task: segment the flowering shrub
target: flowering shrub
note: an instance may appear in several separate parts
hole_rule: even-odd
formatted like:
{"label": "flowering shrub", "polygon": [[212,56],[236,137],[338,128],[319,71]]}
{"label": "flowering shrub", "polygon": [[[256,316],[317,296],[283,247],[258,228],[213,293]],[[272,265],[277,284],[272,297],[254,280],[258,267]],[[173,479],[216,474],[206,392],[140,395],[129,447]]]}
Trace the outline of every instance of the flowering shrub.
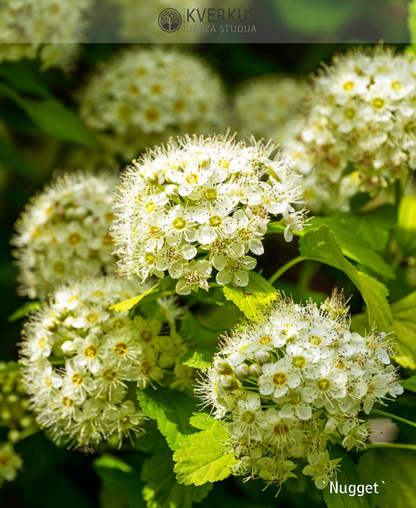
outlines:
{"label": "flowering shrub", "polygon": [[126,49],[94,75],[80,96],[80,115],[91,129],[99,133],[112,132],[113,151],[126,162],[137,156],[140,150],[165,140],[170,136],[188,132],[207,133],[213,130],[226,129],[224,92],[220,81],[214,72],[199,58],[170,50],[156,48],[152,49]]}
{"label": "flowering shrub", "polygon": [[0,5],[0,61],[18,61],[24,58],[33,59],[38,58],[42,63],[42,69],[54,66],[66,68],[70,65],[78,49],[75,41],[81,42],[83,34],[83,29],[86,22],[86,14],[93,3],[89,0],[62,1],[52,0],[41,0],[34,2],[27,0],[14,1],[8,0]]}
{"label": "flowering shrub", "polygon": [[262,241],[271,216],[280,216],[285,227],[285,237],[288,242],[293,238],[292,229],[297,231],[303,228],[304,212],[295,211],[293,205],[301,203],[302,194],[285,160],[269,159],[274,146],[253,141],[251,145],[226,136],[202,138],[184,137],[148,153],[130,167],[125,174],[115,202],[114,212],[117,218],[112,232],[118,247],[120,272],[127,274],[137,274],[143,281],[152,275],[163,277],[166,270],[172,278],[177,279],[176,290],[178,294],[186,295],[199,289],[208,290],[212,269],[217,269],[216,282],[222,285],[231,283],[240,286],[248,286],[249,272],[255,268],[256,260],[247,253],[261,255],[264,251]]}
{"label": "flowering shrub", "polygon": [[112,273],[115,259],[111,254],[114,249],[112,237],[108,231],[108,227],[113,218],[111,210],[113,190],[118,180],[115,176],[105,173],[94,175],[77,172],[60,177],[33,198],[22,214],[16,225],[17,233],[13,238],[19,271],[20,291],[32,298],[45,298],[56,286],[69,277],[93,272]]}
{"label": "flowering shrub", "polygon": [[74,282],[62,287],[51,298],[32,318],[25,327],[22,349],[23,377],[40,425],[50,430],[55,440],[66,438],[76,445],[96,445],[101,441],[116,434],[121,445],[123,437],[142,432],[145,415],[129,395],[129,387],[134,386],[143,389],[149,385],[156,387],[165,377],[166,370],[170,371],[172,385],[186,386],[186,370],[177,361],[188,349],[174,327],[173,322],[169,333],[161,331],[166,321],[159,316],[147,319],[141,316],[119,315],[108,309],[111,305],[134,294],[135,286],[124,279],[108,278],[90,278],[84,282]]}
{"label": "flowering shrub", "polygon": [[308,464],[303,469],[303,474],[312,476],[318,489],[322,489],[335,480],[338,460],[330,460],[326,446],[334,433],[341,437],[343,447],[348,449],[364,447],[369,434],[370,424],[358,416],[361,411],[369,414],[375,403],[402,394],[404,389],[397,383],[397,371],[390,363],[391,351],[389,338],[383,333],[372,332],[365,336],[350,332],[350,316],[341,296],[336,293],[319,307],[311,301],[302,306],[289,299],[279,298],[262,321],[255,324],[247,322],[239,326],[226,338],[214,360],[214,366],[210,368],[200,392],[207,404],[213,404],[215,417],[226,420],[234,452],[239,461],[234,468],[236,472],[252,478],[260,477],[270,483],[283,484],[289,477],[296,477],[293,471],[297,466],[293,459],[304,459]]}
{"label": "flowering shrub", "polygon": [[[0,63],[0,155],[2,224],[9,225],[22,304],[10,290],[15,275],[10,263],[9,235],[0,235],[7,245],[0,253],[3,318],[0,367],[0,505],[26,507],[80,506],[168,508],[231,507],[398,508],[416,506],[413,484],[416,473],[414,405],[416,388],[416,294],[412,272],[416,254],[416,197],[407,182],[414,160],[413,116],[415,61],[410,48],[405,54],[382,48],[358,49],[339,55],[309,82],[293,78],[300,72],[315,71],[318,58],[331,62],[332,48],[290,47],[290,51],[214,44],[196,48],[221,71],[225,83],[198,57],[160,47],[117,49],[111,46],[90,44],[80,53],[79,66],[71,74],[55,69],[40,75],[36,62]],[[72,30],[78,3],[53,7],[47,21],[66,11],[68,30]],[[22,206],[56,167],[66,171],[31,199],[11,232]],[[118,11],[114,2],[100,19],[100,35],[111,37],[109,28]],[[48,49],[42,44],[21,48],[41,57]],[[133,5],[147,13],[161,4],[138,1]],[[6,5],[26,13],[25,0],[14,0]],[[43,0],[27,11],[36,24],[36,9],[50,5]],[[233,112],[224,97],[224,88],[235,98]],[[115,169],[122,160],[129,164],[119,179]],[[238,124],[240,133],[228,133],[229,120]],[[229,30],[230,41],[250,34]],[[201,3],[197,16],[213,17]],[[226,19],[233,17],[226,2],[222,7]],[[234,19],[254,14],[242,8]],[[98,65],[98,71],[90,80],[88,71]],[[17,321],[24,318],[20,340]],[[293,69],[283,79],[275,73]],[[136,28],[133,9],[128,21]],[[73,103],[79,99],[79,119]],[[191,25],[184,15],[186,34]]]}
{"label": "flowering shrub", "polygon": [[291,136],[294,128],[298,125],[297,114],[306,98],[308,90],[306,82],[286,76],[270,76],[255,78],[242,85],[235,96],[235,103],[236,121],[239,133],[246,136],[253,135],[258,139],[262,138],[271,139],[279,143],[283,143],[287,136]]}
{"label": "flowering shrub", "polygon": [[304,183],[307,193],[307,199],[314,210],[329,209],[348,211],[351,198],[358,193],[369,193],[373,195],[397,180],[403,179],[411,169],[416,168],[414,130],[416,83],[414,75],[414,63],[409,56],[378,48],[371,51],[358,50],[335,56],[330,66],[326,66],[313,80],[310,98],[303,114],[303,122],[294,125],[293,133],[284,144],[285,149],[292,153],[295,161],[294,167],[298,172],[307,176]]}

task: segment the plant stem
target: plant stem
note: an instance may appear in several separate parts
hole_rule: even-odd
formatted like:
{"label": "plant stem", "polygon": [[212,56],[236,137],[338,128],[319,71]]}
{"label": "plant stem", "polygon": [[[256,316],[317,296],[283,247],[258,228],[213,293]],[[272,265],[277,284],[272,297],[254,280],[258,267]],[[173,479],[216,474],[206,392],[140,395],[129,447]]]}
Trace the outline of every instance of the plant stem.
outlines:
{"label": "plant stem", "polygon": [[292,267],[300,262],[307,260],[307,258],[302,256],[299,256],[295,258],[288,262],[276,271],[268,280],[270,284],[272,284],[283,274]]}
{"label": "plant stem", "polygon": [[389,443],[370,443],[372,444],[368,444],[366,448],[368,449],[379,448],[389,448],[402,449],[406,449],[415,451],[416,449],[416,445],[412,444]]}
{"label": "plant stem", "polygon": [[394,419],[403,423],[405,423],[411,426],[412,426],[416,427],[416,423],[405,419],[393,414],[388,413],[380,410],[374,409],[371,412],[371,413],[383,416],[389,418]]}

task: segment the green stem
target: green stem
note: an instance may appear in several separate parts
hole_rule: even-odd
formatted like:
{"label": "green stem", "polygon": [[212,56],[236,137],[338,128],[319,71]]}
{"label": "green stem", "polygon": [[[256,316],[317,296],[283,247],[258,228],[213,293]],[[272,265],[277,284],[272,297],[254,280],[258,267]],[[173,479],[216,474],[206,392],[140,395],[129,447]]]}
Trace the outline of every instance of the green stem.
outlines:
{"label": "green stem", "polygon": [[414,427],[416,427],[416,423],[405,419],[393,414],[388,413],[380,410],[374,409],[370,413],[375,414],[390,418],[396,420]]}
{"label": "green stem", "polygon": [[31,427],[23,431],[19,434],[19,442],[23,440],[40,431],[41,430],[37,427]]}
{"label": "green stem", "polygon": [[295,258],[288,262],[276,271],[268,280],[270,284],[272,284],[283,274],[292,267],[300,262],[307,260],[307,258],[303,256],[299,256]]}
{"label": "green stem", "polygon": [[383,448],[384,448],[406,449],[415,451],[416,449],[416,445],[412,444],[389,443],[372,443],[367,445],[366,449]]}

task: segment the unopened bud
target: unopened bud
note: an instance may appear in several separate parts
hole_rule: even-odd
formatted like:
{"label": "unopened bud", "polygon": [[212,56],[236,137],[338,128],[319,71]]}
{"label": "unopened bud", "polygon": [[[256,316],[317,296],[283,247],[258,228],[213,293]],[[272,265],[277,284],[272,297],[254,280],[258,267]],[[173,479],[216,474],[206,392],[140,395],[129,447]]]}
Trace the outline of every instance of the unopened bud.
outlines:
{"label": "unopened bud", "polygon": [[19,441],[20,437],[20,433],[19,431],[14,429],[15,430],[10,430],[7,436],[9,442],[10,441],[12,443],[16,443]]}
{"label": "unopened bud", "polygon": [[228,362],[224,360],[216,359],[214,362],[214,368],[221,374],[226,375],[234,373],[232,368]]}
{"label": "unopened bud", "polygon": [[221,387],[228,391],[232,391],[238,388],[239,386],[237,381],[234,377],[230,376],[221,376],[220,381]]}
{"label": "unopened bud", "polygon": [[260,365],[256,364],[252,364],[249,368],[249,372],[250,376],[258,378],[262,373],[262,369]]}
{"label": "unopened bud", "polygon": [[236,377],[240,379],[245,379],[249,377],[250,375],[249,371],[249,367],[248,365],[243,363],[244,364],[240,364],[235,370]]}
{"label": "unopened bud", "polygon": [[261,365],[269,362],[270,360],[270,355],[267,351],[259,350],[254,354],[254,358],[257,363]]}

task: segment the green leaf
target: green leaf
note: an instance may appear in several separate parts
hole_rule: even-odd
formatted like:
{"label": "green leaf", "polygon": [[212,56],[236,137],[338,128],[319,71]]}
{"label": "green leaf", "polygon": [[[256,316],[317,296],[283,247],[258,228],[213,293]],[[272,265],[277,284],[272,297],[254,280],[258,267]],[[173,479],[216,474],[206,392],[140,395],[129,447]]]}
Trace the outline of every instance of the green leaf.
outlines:
{"label": "green leaf", "polygon": [[212,488],[212,485],[205,485],[201,487],[180,485],[176,479],[173,470],[174,465],[169,450],[163,450],[154,456],[146,459],[142,471],[141,478],[145,485],[142,492],[143,498],[147,504],[147,508],[191,508],[194,502],[201,502],[208,494]]}
{"label": "green leaf", "polygon": [[141,294],[126,300],[113,305],[109,309],[118,312],[127,312],[140,303],[147,303],[163,297],[168,296],[175,293],[175,285],[174,281],[169,277],[161,279],[153,286]]}
{"label": "green leaf", "polygon": [[[231,467],[238,463],[231,448],[227,443],[229,436],[222,423],[210,418],[205,424],[206,430],[189,435],[186,439],[181,442],[181,448],[175,452],[173,457],[176,462],[175,471],[178,481],[186,485],[202,485],[208,482],[214,482],[223,480],[231,474]],[[208,428],[208,422],[211,424]]]}
{"label": "green leaf", "polygon": [[223,289],[225,297],[229,300],[233,301],[235,304],[245,315],[249,320],[257,321],[261,319],[265,311],[276,298],[278,294],[275,288],[265,279],[260,275],[254,272],[250,272],[250,279],[248,285],[244,287],[226,286]]}
{"label": "green leaf", "polygon": [[12,88],[0,82],[0,95],[4,95],[14,101],[19,107],[23,109],[30,119],[43,131],[58,139],[97,148],[97,142],[94,136],[84,125],[73,112],[58,101],[54,99],[47,98],[42,100],[38,99],[27,98],[20,95]]}
{"label": "green leaf", "polygon": [[149,387],[146,391],[138,390],[137,394],[139,402],[145,414],[150,418],[156,420],[158,428],[172,450],[178,449],[180,443],[186,436],[194,431],[193,427],[190,425],[189,420],[196,408],[196,400],[181,392],[162,387],[156,390]]}
{"label": "green leaf", "polygon": [[217,348],[213,346],[206,346],[201,348],[193,349],[181,357],[181,363],[186,366],[202,370],[205,370],[211,366],[212,366],[212,358]]}
{"label": "green leaf", "polygon": [[[416,197],[408,195],[410,196],[404,196],[400,203],[398,217],[398,222],[396,232],[396,239],[404,255],[416,255]],[[416,3],[413,4],[415,11],[416,9]]]}
{"label": "green leaf", "polygon": [[358,465],[358,470],[362,479],[364,484],[377,484],[379,494],[372,495],[372,506],[380,508],[416,508],[416,491],[414,486],[414,482],[416,475],[416,453],[410,451],[380,448],[376,448],[365,453],[360,459]]}
{"label": "green leaf", "polygon": [[[338,485],[347,486],[347,490],[349,485],[360,485],[363,483],[358,473],[355,465],[348,455],[343,453],[337,448],[335,446],[329,445],[329,454],[331,459],[342,459],[337,476]],[[349,494],[331,492],[329,485],[323,492],[325,502],[329,508],[369,508],[369,506],[366,498],[356,495],[352,498]]]}
{"label": "green leaf", "polygon": [[416,369],[416,322],[415,318],[416,312],[416,290],[405,297],[393,303],[391,307],[393,315],[393,327],[396,338],[395,340],[396,344],[395,348],[399,353],[394,358],[400,365],[406,368]]}
{"label": "green leaf", "polygon": [[344,256],[339,243],[333,232],[329,230],[327,226],[323,225],[318,228],[307,232],[301,239],[299,243],[299,249],[302,255],[309,259],[321,262],[338,269],[342,270],[351,280],[360,291],[367,306],[370,326],[375,323],[382,331],[390,331],[392,327],[392,313],[387,298],[389,293],[385,285],[367,274],[358,271]]}
{"label": "green leaf", "polygon": [[403,380],[402,384],[403,388],[416,393],[416,376],[414,376]]}
{"label": "green leaf", "polygon": [[330,217],[317,217],[312,220],[312,227],[318,227],[325,224],[335,235],[340,245],[345,256],[360,264],[369,268],[376,273],[387,278],[394,279],[395,275],[392,269],[376,251],[385,248],[388,238],[389,232],[393,225],[392,220],[383,220],[385,214],[379,216],[369,213],[361,216],[349,214],[337,213]]}
{"label": "green leaf", "polygon": [[36,75],[22,65],[15,65],[12,63],[6,62],[2,62],[0,69],[0,76],[10,83],[17,91],[43,98],[47,98],[51,96],[50,92],[38,78],[38,75]]}
{"label": "green leaf", "polygon": [[140,481],[138,463],[133,466],[120,459],[110,455],[104,455],[94,461],[94,468],[102,481],[101,504],[102,508],[145,508],[146,505],[142,498],[142,489],[143,485]]}
{"label": "green leaf", "polygon": [[33,302],[28,302],[24,303],[21,307],[16,310],[8,317],[8,322],[12,322],[16,321],[25,317],[29,314],[35,311],[41,307],[41,302],[37,301],[31,301]]}
{"label": "green leaf", "polygon": [[415,45],[416,41],[416,0],[411,0],[408,5],[408,28],[410,36],[410,42]]}
{"label": "green leaf", "polygon": [[0,137],[0,163],[14,170],[23,176],[31,176],[32,178],[37,175],[36,170],[28,163],[26,161],[15,148]]}
{"label": "green leaf", "polygon": [[218,337],[224,330],[212,330],[202,325],[196,316],[192,312],[187,312],[181,321],[180,334],[190,344],[201,347],[210,346],[216,346]]}

